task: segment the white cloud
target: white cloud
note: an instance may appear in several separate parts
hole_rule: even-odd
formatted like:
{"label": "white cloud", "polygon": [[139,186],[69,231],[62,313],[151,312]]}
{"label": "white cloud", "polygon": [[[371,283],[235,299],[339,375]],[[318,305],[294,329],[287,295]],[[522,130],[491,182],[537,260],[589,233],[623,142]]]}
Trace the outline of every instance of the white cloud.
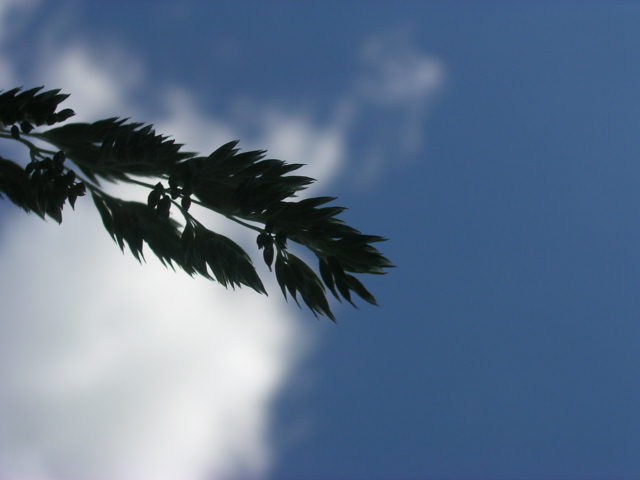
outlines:
{"label": "white cloud", "polygon": [[300,113],[294,115],[280,110],[271,108],[266,110],[261,118],[265,126],[264,131],[260,137],[260,144],[269,146],[269,156],[285,159],[293,163],[302,163],[306,166],[295,173],[316,178],[318,182],[301,194],[315,193],[315,186],[325,186],[337,176],[344,165],[347,147],[347,136],[350,125],[350,113],[339,110],[333,121],[323,126],[318,126],[313,120],[311,116]]}
{"label": "white cloud", "polygon": [[[261,477],[267,470],[274,454],[269,435],[273,400],[309,346],[304,327],[270,284],[271,297],[262,297],[249,290],[228,291],[217,285],[165,270],[153,257],[142,267],[127,253],[122,255],[108,237],[88,199],[83,198],[76,212],[66,211],[62,227],[20,214],[4,219],[0,261],[3,266],[0,294],[4,314],[0,350],[0,478],[41,480],[130,479],[184,480]],[[45,84],[57,84],[73,94],[69,102],[84,119],[143,110],[133,99],[140,77],[121,78],[122,67],[143,71],[132,58],[113,50],[108,60],[87,44],[76,43],[49,48],[36,71]],[[169,96],[168,114],[160,124],[198,149],[215,146],[235,128],[199,111],[186,93]]]}
{"label": "white cloud", "polygon": [[238,139],[240,134],[237,127],[229,120],[225,121],[218,119],[211,114],[201,110],[192,95],[186,90],[174,86],[164,91],[163,100],[166,113],[156,124],[157,130],[174,138],[185,145],[186,150],[206,154],[211,152],[220,146],[230,141]]}
{"label": "white cloud", "polygon": [[68,213],[61,227],[22,215],[12,220],[0,251],[3,268],[2,285],[4,318],[0,352],[0,414],[3,418],[0,433],[0,478],[69,479],[195,479],[260,474],[269,464],[271,454],[268,435],[271,402],[301,353],[296,343],[304,338],[298,324],[277,298],[264,298],[247,290],[229,291],[205,281],[169,272],[153,259],[141,267],[126,254],[122,255],[104,232],[89,204],[82,204],[74,214]]}
{"label": "white cloud", "polygon": [[53,88],[60,88],[71,95],[65,102],[65,107],[74,109],[76,114],[71,121],[93,121],[99,118],[114,116],[127,116],[136,114],[136,104],[132,102],[133,94],[143,81],[143,69],[141,64],[114,46],[97,49],[85,43],[78,41],[65,45],[63,49],[57,48],[54,44],[47,42],[41,50],[37,76],[45,80]]}

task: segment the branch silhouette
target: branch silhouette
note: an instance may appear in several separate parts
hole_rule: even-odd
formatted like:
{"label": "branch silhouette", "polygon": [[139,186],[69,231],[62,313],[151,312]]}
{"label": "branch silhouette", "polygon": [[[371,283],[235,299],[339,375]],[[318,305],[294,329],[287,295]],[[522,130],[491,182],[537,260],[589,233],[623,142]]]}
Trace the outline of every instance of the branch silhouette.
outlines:
{"label": "branch silhouette", "polygon": [[[41,130],[69,119],[75,113],[70,109],[57,110],[67,96],[58,89],[43,91],[44,86],[26,90],[16,88],[0,93],[0,138],[21,143],[29,150],[30,161],[23,167],[17,162],[0,157],[0,198],[4,196],[27,212],[61,223],[63,206],[68,203],[73,209],[78,198],[89,192],[108,233],[124,252],[125,244],[137,260],[142,261],[144,243],[167,266],[177,265],[190,275],[200,275],[228,287],[247,286],[267,294],[248,254],[232,240],[207,228],[190,213],[190,205],[197,204],[255,231],[257,245],[269,270],[273,270],[285,299],[288,293],[298,304],[298,296],[315,315],[323,315],[335,321],[326,296],[327,289],[339,300],[345,299],[353,305],[352,292],[371,304],[377,304],[374,297],[353,274],[382,274],[393,265],[372,244],[386,240],[379,236],[363,234],[337,217],[346,208],[329,205],[336,197],[318,197],[296,200],[296,194],[316,180],[309,177],[289,174],[303,166],[265,157],[265,151],[240,152],[235,141],[225,144],[207,156],[181,151],[182,146],[166,136],[156,134],[152,126],[119,118],[109,118],[90,123],[72,123]],[[103,181],[132,183],[149,190],[147,203],[128,201],[108,195],[100,186]],[[317,257],[319,275],[301,259],[288,250],[289,241],[304,246]],[[179,211],[184,221],[182,225],[170,215],[172,209]],[[42,148],[44,142],[52,148]]]}

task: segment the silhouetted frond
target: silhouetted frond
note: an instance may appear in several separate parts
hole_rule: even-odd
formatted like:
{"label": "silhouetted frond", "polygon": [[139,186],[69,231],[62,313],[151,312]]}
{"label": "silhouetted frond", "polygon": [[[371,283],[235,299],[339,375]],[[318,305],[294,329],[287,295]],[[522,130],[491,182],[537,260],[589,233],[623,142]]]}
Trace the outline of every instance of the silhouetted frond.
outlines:
{"label": "silhouetted frond", "polygon": [[[256,243],[268,268],[273,271],[284,296],[303,301],[314,315],[323,315],[335,321],[326,296],[327,288],[337,300],[344,299],[353,304],[352,292],[375,306],[376,299],[353,274],[381,274],[393,266],[372,244],[386,240],[379,236],[363,234],[339,218],[345,207],[330,205],[336,198],[327,196],[296,200],[297,194],[316,180],[309,177],[291,174],[303,166],[265,157],[265,150],[240,152],[237,141],[229,142],[205,157],[181,151],[182,145],[163,135],[156,134],[152,126],[117,118],[110,118],[90,123],[73,123],[39,132],[37,127],[63,121],[74,113],[70,110],[57,111],[58,105],[68,96],[56,90],[39,93],[42,87],[24,91],[18,88],[0,94],[0,138],[21,142],[29,149],[30,161],[24,168],[10,160],[0,158],[0,193],[26,211],[62,222],[62,209],[67,202],[73,207],[77,199],[89,190],[107,231],[123,251],[126,245],[137,260],[143,261],[145,244],[165,265],[180,267],[190,275],[198,275],[214,280],[227,287],[248,286],[261,293],[266,291],[247,253],[231,239],[210,230],[192,216],[189,210],[193,202],[257,231]],[[99,179],[132,183],[148,188],[147,203],[127,201],[109,195],[100,188]],[[300,258],[289,251],[290,241],[308,248],[317,258],[319,275]],[[184,228],[170,216],[172,208],[183,216]],[[53,145],[56,150],[47,150],[36,145],[30,138]],[[151,183],[140,181],[145,177],[154,179]]]}

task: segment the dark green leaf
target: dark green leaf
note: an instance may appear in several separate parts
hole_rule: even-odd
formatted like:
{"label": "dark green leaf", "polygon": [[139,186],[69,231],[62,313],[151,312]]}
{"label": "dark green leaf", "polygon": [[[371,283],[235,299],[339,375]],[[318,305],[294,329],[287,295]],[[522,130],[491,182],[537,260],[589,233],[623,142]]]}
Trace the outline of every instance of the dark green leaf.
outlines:
{"label": "dark green leaf", "polygon": [[264,259],[264,260],[270,271],[271,271],[271,265],[273,261],[274,257],[274,247],[273,243],[269,242],[264,247],[263,255]]}
{"label": "dark green leaf", "polygon": [[15,204],[27,212],[33,211],[41,217],[44,213],[38,207],[35,195],[35,191],[26,172],[13,162],[0,157],[0,192],[5,193],[8,198]]}
{"label": "dark green leaf", "polygon": [[373,296],[364,286],[357,278],[349,274],[345,275],[347,285],[350,289],[357,293],[360,297],[369,303],[374,305],[378,304]]}
{"label": "dark green leaf", "polygon": [[339,297],[336,291],[332,272],[327,262],[324,258],[319,258],[319,269],[323,280],[325,284],[336,298],[339,299]]}

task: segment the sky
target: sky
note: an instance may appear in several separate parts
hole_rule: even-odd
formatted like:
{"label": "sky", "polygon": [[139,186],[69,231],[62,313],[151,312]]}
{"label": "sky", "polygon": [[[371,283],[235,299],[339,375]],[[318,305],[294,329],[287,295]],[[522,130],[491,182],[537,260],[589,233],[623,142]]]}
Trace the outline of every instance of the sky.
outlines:
{"label": "sky", "polygon": [[[640,101],[639,3],[632,2],[217,2],[0,0],[0,88],[42,85],[72,93],[66,102],[83,122],[115,115],[152,123],[192,151],[209,152],[228,140],[240,139],[242,149],[266,148],[273,157],[308,165],[303,172],[318,179],[309,194],[337,195],[346,220],[362,231],[390,238],[379,247],[398,266],[387,275],[364,280],[381,306],[336,304],[337,325],[281,300],[275,280],[261,267],[270,297],[224,287],[166,270],[151,258],[142,266],[112,243],[88,200],[65,212],[61,227],[0,201],[0,330],[0,479],[39,480],[399,479],[631,479],[640,476],[640,353],[640,188],[640,146],[636,130]],[[211,215],[207,224],[252,249],[253,237]],[[0,154],[24,161],[25,152],[2,144]],[[115,185],[113,190],[132,199],[145,193]]]}

